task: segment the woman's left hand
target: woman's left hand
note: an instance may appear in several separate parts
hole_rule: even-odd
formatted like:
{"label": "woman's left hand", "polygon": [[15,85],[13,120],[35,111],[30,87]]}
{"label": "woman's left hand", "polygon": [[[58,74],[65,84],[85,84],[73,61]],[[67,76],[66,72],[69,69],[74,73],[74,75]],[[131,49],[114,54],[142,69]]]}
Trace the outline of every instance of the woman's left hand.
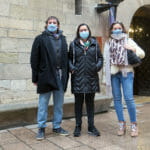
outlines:
{"label": "woman's left hand", "polygon": [[124,46],[124,48],[134,51],[132,52],[136,52],[136,49],[127,44]]}

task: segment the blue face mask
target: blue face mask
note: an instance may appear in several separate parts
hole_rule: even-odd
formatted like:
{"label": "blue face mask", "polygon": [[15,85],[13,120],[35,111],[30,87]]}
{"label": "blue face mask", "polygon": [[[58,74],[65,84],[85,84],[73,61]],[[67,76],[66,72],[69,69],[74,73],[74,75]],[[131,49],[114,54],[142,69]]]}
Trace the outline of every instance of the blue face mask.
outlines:
{"label": "blue face mask", "polygon": [[47,31],[54,32],[57,30],[57,26],[55,24],[51,23],[52,24],[49,24],[47,28],[49,30]]}
{"label": "blue face mask", "polygon": [[80,33],[80,37],[83,39],[87,39],[89,35],[89,31],[83,31],[81,32]]}
{"label": "blue face mask", "polygon": [[112,34],[121,34],[122,32],[122,30],[121,29],[117,29],[113,31],[112,30]]}

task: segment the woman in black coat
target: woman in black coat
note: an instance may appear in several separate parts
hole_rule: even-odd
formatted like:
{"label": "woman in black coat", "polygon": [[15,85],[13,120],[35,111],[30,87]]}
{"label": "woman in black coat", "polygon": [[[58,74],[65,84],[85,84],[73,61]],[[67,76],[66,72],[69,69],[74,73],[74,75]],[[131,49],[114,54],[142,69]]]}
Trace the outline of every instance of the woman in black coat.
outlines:
{"label": "woman in black coat", "polygon": [[95,136],[99,136],[100,134],[98,130],[94,127],[94,101],[95,93],[100,91],[99,84],[99,80],[98,73],[101,69],[103,64],[103,59],[98,43],[95,38],[91,37],[91,33],[90,29],[87,24],[80,24],[78,27],[75,40],[70,44],[69,53],[69,65],[71,73],[71,83],[72,93],[74,93],[75,99],[75,107],[76,127],[74,132],[74,136],[80,136],[82,120],[82,108],[84,100],[85,99],[86,106],[88,119],[88,133]]}

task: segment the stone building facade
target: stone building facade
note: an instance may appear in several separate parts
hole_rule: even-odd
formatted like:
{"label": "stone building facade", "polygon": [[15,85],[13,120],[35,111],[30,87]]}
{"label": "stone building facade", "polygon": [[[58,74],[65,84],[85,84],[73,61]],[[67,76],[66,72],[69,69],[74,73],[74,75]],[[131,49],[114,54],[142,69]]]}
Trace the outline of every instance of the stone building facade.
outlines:
{"label": "stone building facade", "polygon": [[[109,28],[108,15],[108,11],[98,14],[95,9],[95,6],[100,3],[104,2],[104,0],[0,0],[0,105],[21,103],[23,105],[27,103],[29,104],[34,102],[37,103],[37,99],[36,88],[31,82],[30,54],[33,41],[36,35],[40,34],[44,29],[45,21],[49,16],[53,15],[58,17],[60,21],[60,26],[67,38],[68,44],[74,39],[77,26],[81,23],[86,23],[90,26],[93,36],[102,37],[102,47],[106,37]],[[141,7],[146,5],[150,5],[150,0],[124,0],[119,6],[117,12],[117,20],[123,21],[127,29],[129,29],[134,15],[137,10]],[[102,81],[104,75],[102,71],[99,74],[100,78],[101,90],[101,97],[105,96],[105,86]],[[73,96],[70,91],[70,83],[69,81],[68,90],[65,96],[69,98]]]}
{"label": "stone building facade", "polygon": [[[40,34],[44,29],[45,21],[47,17],[52,15],[58,17],[60,21],[60,26],[67,38],[68,44],[74,39],[77,26],[81,23],[86,22],[91,28],[93,36],[103,36],[107,28],[107,13],[105,13],[100,16],[96,12],[94,7],[100,0],[83,0],[82,2],[81,15],[76,15],[75,8],[75,0],[0,0],[1,5],[0,6],[0,104],[20,103],[25,103],[31,101],[37,100],[36,88],[31,82],[31,70],[29,62],[30,58],[31,47],[34,39],[36,35]],[[67,92],[65,97],[71,97],[70,84]]]}

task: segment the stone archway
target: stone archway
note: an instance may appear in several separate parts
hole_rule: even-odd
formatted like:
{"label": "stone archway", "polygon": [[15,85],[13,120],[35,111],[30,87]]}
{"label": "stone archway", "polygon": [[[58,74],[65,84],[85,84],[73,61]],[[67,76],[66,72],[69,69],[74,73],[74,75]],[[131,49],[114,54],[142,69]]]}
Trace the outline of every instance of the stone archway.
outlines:
{"label": "stone archway", "polygon": [[135,13],[132,19],[130,27],[130,37],[132,37],[138,44],[138,45],[144,49],[146,55],[142,62],[142,65],[138,66],[140,67],[135,68],[135,72],[134,89],[134,94],[137,95],[142,95],[147,96],[145,95],[150,95],[150,5],[146,5],[141,7],[135,12]]}

